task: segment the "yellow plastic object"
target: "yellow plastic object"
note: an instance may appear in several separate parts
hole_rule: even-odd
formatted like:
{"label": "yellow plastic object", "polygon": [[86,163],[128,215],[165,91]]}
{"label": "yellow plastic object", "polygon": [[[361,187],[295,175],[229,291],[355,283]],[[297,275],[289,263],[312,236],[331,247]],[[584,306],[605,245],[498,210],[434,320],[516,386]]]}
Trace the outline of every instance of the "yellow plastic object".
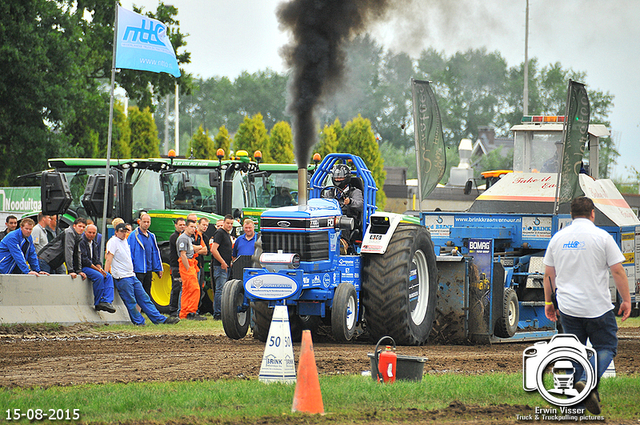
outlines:
{"label": "yellow plastic object", "polygon": [[172,283],[170,267],[167,263],[163,263],[163,274],[162,278],[159,278],[156,273],[153,274],[153,278],[151,288],[151,295],[154,301],[159,305],[164,306],[168,306],[170,302],[171,289]]}

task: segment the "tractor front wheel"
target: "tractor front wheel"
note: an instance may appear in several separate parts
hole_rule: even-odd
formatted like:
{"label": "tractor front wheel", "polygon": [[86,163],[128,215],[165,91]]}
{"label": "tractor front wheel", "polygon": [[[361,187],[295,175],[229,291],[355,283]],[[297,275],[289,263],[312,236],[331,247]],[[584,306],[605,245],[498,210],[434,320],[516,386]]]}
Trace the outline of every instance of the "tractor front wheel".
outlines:
{"label": "tractor front wheel", "polygon": [[221,316],[224,330],[228,337],[234,339],[242,339],[247,333],[249,325],[250,311],[249,307],[243,310],[242,306],[244,301],[244,291],[242,281],[236,279],[226,282],[224,287],[221,299]]}
{"label": "tractor front wheel", "polygon": [[352,284],[344,282],[339,284],[335,291],[333,302],[333,306],[331,310],[331,317],[332,333],[337,342],[346,342],[351,340],[354,334],[358,315],[357,313],[358,303],[356,290]]}

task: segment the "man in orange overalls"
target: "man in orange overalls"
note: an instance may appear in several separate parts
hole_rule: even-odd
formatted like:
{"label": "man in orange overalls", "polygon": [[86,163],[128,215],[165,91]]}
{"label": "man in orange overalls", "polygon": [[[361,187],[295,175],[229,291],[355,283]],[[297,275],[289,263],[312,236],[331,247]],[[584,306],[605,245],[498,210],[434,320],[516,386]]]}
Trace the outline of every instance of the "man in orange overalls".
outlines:
{"label": "man in orange overalls", "polygon": [[176,242],[180,260],[179,263],[179,270],[182,281],[182,290],[180,318],[190,320],[206,320],[206,318],[197,314],[198,305],[200,300],[200,289],[198,281],[198,267],[193,245],[192,237],[195,233],[197,226],[195,221],[187,219],[184,233],[179,236]]}

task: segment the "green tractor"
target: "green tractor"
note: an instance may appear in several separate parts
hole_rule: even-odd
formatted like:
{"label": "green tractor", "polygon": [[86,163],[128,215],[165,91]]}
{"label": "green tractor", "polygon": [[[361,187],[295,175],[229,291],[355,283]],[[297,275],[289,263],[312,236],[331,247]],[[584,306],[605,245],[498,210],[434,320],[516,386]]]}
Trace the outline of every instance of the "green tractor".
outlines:
{"label": "green tractor", "polygon": [[[161,253],[164,271],[162,279],[154,275],[150,296],[160,311],[165,313],[169,311],[171,280],[169,269],[169,239],[174,230],[174,219],[194,213],[199,218],[208,218],[211,224],[207,232],[208,237],[214,234],[216,221],[230,213],[237,218],[254,216],[267,208],[265,195],[275,191],[276,185],[290,187],[290,181],[297,179],[297,167],[292,164],[261,164],[251,160],[246,152],[238,151],[234,160],[209,160],[173,158],[110,160],[110,176],[107,218],[122,217],[127,223],[134,223],[143,211],[149,213],[152,219],[150,230],[156,235]],[[65,158],[49,159],[49,166],[56,172],[64,174],[71,193],[71,200],[63,227],[69,225],[76,216],[91,217],[100,225],[104,202],[104,172],[107,159]],[[209,257],[205,261],[205,287],[207,294],[203,304],[205,312],[212,309],[213,295],[209,270]],[[39,185],[41,172],[22,178],[23,184]],[[109,228],[107,236],[112,235],[113,230]],[[237,222],[235,229],[241,227]]]}

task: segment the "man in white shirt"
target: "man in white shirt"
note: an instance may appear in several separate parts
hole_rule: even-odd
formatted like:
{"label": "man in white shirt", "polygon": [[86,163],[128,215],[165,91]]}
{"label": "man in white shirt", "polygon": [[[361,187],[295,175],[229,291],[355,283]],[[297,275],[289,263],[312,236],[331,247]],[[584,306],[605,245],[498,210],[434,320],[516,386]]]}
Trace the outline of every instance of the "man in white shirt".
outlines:
{"label": "man in white shirt", "polygon": [[145,319],[136,308],[136,304],[140,306],[141,310],[145,313],[154,324],[173,324],[177,323],[181,320],[176,317],[166,317],[159,313],[157,309],[142,286],[141,282],[136,277],[134,271],[130,248],[126,240],[126,225],[120,222],[115,229],[115,234],[108,242],[106,248],[106,257],[105,270],[111,273],[117,289],[128,311],[131,321],[136,325],[141,326],[145,326]]}
{"label": "man in white shirt", "polygon": [[[545,270],[544,282],[545,302],[545,314],[552,322],[560,318],[565,333],[574,334],[585,345],[588,338],[597,354],[597,367],[598,381],[617,353],[617,325],[609,290],[609,270],[613,276],[617,289],[623,300],[619,310],[623,321],[629,317],[631,310],[630,295],[627,276],[622,265],[624,257],[612,237],[606,231],[595,226],[595,211],[593,201],[585,196],[573,200],[571,204],[572,223],[555,234],[550,242],[544,258]],[[599,395],[595,389],[585,400],[585,407],[593,414],[600,414]],[[581,393],[585,386],[585,376],[580,367],[576,369],[576,383],[574,387]],[[553,288],[557,288],[556,292],[558,309],[553,304]]]}

